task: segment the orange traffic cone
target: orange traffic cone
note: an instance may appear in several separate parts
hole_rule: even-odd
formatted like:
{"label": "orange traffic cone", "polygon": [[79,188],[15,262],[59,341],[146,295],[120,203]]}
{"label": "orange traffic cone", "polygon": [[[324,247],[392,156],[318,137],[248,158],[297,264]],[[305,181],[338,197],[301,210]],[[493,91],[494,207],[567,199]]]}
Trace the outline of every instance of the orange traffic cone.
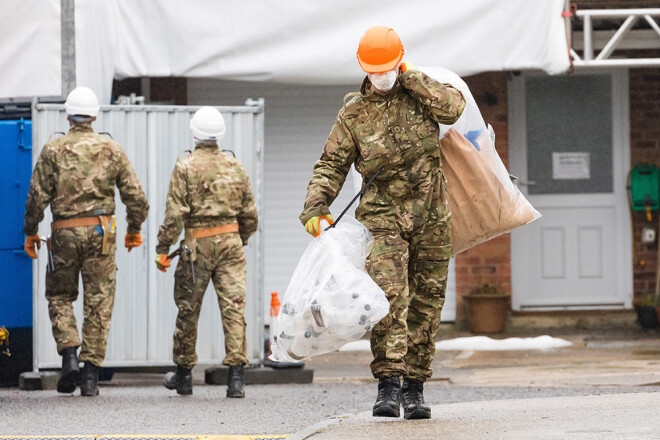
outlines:
{"label": "orange traffic cone", "polygon": [[279,312],[281,304],[280,303],[277,292],[271,292],[270,318],[269,329],[269,337],[271,345],[273,340],[274,334],[274,329],[275,321]]}
{"label": "orange traffic cone", "polygon": [[281,305],[278,297],[278,293],[276,292],[271,292],[271,302],[270,315],[271,319],[277,316]]}

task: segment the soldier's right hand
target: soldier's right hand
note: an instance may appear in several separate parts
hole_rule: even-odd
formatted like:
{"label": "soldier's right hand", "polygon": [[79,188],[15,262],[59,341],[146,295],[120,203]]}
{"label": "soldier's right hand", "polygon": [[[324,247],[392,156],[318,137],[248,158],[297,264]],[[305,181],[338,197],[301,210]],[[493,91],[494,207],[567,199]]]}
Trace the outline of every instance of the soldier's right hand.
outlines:
{"label": "soldier's right hand", "polygon": [[40,249],[41,245],[41,238],[37,235],[33,235],[29,236],[26,236],[24,248],[28,256],[33,259],[37,259],[37,253],[35,249],[35,244],[37,249]]}
{"label": "soldier's right hand", "polygon": [[326,220],[330,226],[334,223],[333,216],[329,214],[327,215],[319,216],[315,216],[309,219],[305,224],[305,228],[307,232],[315,237],[319,236],[322,232],[320,222],[322,220]]}
{"label": "soldier's right hand", "polygon": [[136,234],[126,234],[125,239],[125,246],[128,250],[130,253],[133,248],[138,247],[143,244],[142,238],[140,233]]}
{"label": "soldier's right hand", "polygon": [[402,74],[409,70],[413,70],[416,69],[416,66],[412,63],[408,61],[405,61],[400,64],[400,71]]}
{"label": "soldier's right hand", "polygon": [[171,259],[168,259],[168,255],[166,254],[157,254],[156,257],[155,261],[158,269],[163,272],[166,272],[167,268],[171,267]]}

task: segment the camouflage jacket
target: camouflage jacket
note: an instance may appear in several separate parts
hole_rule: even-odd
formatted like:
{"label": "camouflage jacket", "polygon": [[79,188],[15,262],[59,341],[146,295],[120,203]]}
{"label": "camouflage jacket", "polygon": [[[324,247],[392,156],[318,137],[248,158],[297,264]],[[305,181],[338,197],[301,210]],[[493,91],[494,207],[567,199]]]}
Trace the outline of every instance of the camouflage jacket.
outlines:
{"label": "camouflage jacket", "polygon": [[78,123],[71,126],[68,134],[48,142],[42,150],[32,175],[28,194],[23,231],[28,235],[35,235],[38,230],[38,224],[44,217],[44,209],[50,204],[54,220],[114,214],[115,208],[115,185],[119,189],[121,200],[126,206],[127,213],[128,233],[140,233],[141,225],[146,219],[149,207],[148,203],[137,176],[124,151],[118,143],[93,131],[90,123]]}
{"label": "camouflage jacket", "polygon": [[184,227],[193,229],[220,226],[238,222],[240,235],[245,245],[250,236],[257,230],[258,216],[247,173],[239,161],[233,157],[219,150],[217,143],[206,143],[198,142],[194,151],[176,163],[171,179],[166,202],[165,219],[159,230],[157,253],[162,254],[169,252],[169,247],[175,243]]}
{"label": "camouflage jacket", "polygon": [[[415,214],[419,210],[428,212],[430,200],[437,197],[438,188],[445,185],[441,167],[438,123],[452,124],[458,120],[465,106],[465,100],[460,91],[449,85],[437,82],[418,70],[410,70],[401,75],[392,90],[386,96],[371,92],[368,77],[364,80],[360,93],[340,110],[320,158],[315,164],[312,178],[308,186],[304,209],[300,217],[303,224],[311,217],[330,213],[328,207],[337,197],[352,163],[365,180],[369,179],[380,169],[378,176],[362,198],[356,214],[363,223],[386,223],[399,222],[402,216]],[[410,201],[420,201],[414,206]]]}

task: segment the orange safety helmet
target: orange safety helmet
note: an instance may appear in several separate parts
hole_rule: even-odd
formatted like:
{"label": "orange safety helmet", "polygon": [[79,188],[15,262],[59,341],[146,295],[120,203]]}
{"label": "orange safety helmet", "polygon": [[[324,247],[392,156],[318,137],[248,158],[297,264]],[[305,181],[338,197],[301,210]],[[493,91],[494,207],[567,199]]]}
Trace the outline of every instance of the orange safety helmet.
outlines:
{"label": "orange safety helmet", "polygon": [[405,51],[400,39],[396,32],[391,28],[384,26],[375,26],[366,30],[360,40],[357,55],[358,61],[363,70],[368,73],[380,73],[392,70],[396,67],[401,60]]}

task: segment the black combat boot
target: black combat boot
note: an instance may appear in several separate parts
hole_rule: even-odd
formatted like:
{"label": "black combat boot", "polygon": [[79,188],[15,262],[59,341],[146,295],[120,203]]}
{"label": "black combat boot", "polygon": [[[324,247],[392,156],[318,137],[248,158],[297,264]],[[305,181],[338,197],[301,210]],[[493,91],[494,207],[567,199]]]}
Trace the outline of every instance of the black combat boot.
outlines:
{"label": "black combat boot", "polygon": [[227,379],[227,397],[232,398],[241,398],[245,397],[244,386],[244,368],[241,364],[241,366],[230,366]]}
{"label": "black combat boot", "polygon": [[175,388],[179,395],[193,395],[192,386],[192,378],[191,369],[182,367],[178,365],[177,366],[176,372],[171,372],[167,373],[164,379],[164,385],[167,389],[174,390]]}
{"label": "black combat boot", "polygon": [[62,367],[60,379],[58,380],[57,387],[57,391],[61,393],[72,393],[75,391],[80,375],[79,365],[76,352],[78,347],[71,347],[63,350],[62,353]]}
{"label": "black combat boot", "polygon": [[92,363],[88,361],[86,361],[80,375],[80,390],[82,396],[97,396],[99,393],[98,385],[99,367]]}
{"label": "black combat boot", "polygon": [[404,419],[426,419],[431,418],[431,410],[429,406],[425,404],[423,393],[423,387],[424,383],[420,381],[416,381],[405,378],[403,382],[401,397],[401,402],[404,409]]}
{"label": "black combat boot", "polygon": [[400,380],[399,376],[390,376],[383,378],[379,378],[377,399],[373,407],[373,417],[400,417]]}

